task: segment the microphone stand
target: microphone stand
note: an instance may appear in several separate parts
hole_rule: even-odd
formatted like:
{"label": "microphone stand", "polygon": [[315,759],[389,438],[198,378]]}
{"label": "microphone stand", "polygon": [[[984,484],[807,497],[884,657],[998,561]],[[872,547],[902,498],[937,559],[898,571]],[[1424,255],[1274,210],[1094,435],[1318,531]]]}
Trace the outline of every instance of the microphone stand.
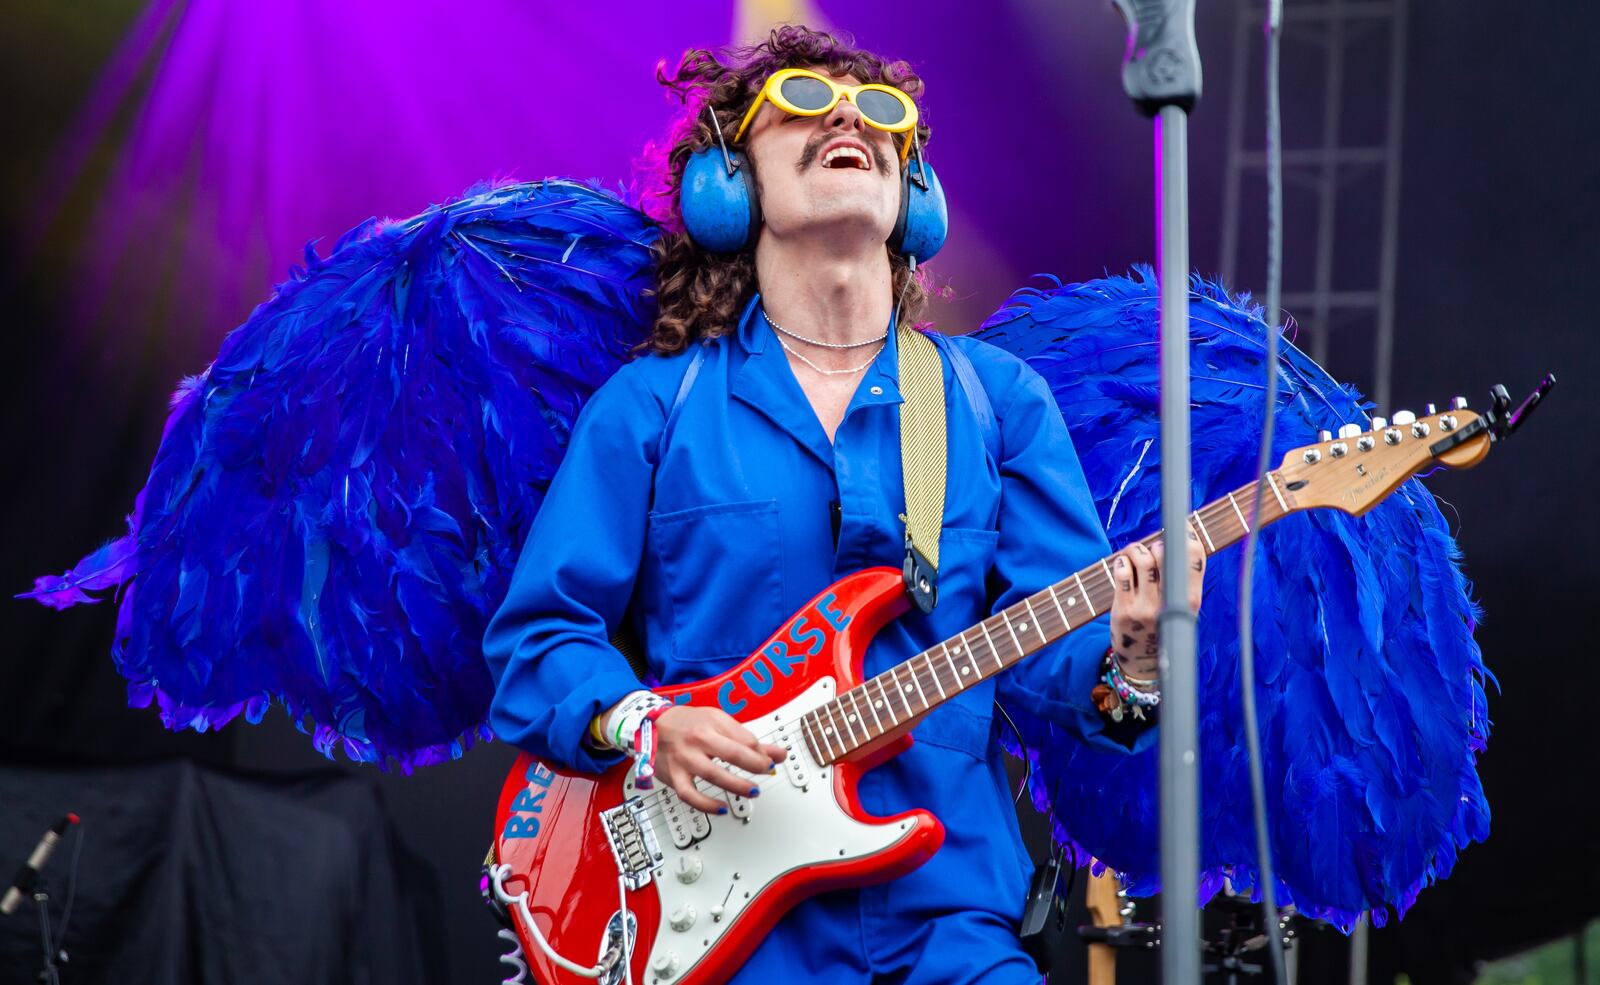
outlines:
{"label": "microphone stand", "polygon": [[1162,694],[1159,741],[1160,837],[1162,896],[1162,981],[1167,985],[1198,985],[1201,979],[1201,943],[1198,908],[1199,828],[1199,779],[1196,615],[1188,606],[1186,576],[1171,573],[1186,571],[1188,518],[1191,511],[1189,425],[1189,248],[1187,166],[1187,114],[1199,97],[1202,81],[1194,29],[1194,0],[1113,0],[1129,27],[1122,73],[1124,89],[1142,113],[1154,117],[1158,187],[1157,232],[1159,247],[1160,331],[1160,440],[1164,561],[1163,610],[1160,617]]}
{"label": "microphone stand", "polygon": [[56,950],[53,944],[49,907],[49,896],[42,878],[36,881],[32,894],[38,913],[43,954],[43,964],[37,979],[47,985],[60,985],[59,972],[56,963]]}

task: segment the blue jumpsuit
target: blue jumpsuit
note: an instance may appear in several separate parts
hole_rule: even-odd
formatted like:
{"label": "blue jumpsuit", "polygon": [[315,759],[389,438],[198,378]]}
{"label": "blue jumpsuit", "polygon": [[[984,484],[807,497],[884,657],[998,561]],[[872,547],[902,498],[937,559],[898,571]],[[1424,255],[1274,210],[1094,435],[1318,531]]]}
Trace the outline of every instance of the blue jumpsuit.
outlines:
{"label": "blue jumpsuit", "polygon": [[[583,742],[589,719],[641,685],[608,638],[627,619],[645,645],[651,672],[665,685],[704,679],[741,660],[802,604],[836,579],[869,565],[900,565],[904,552],[895,334],[862,378],[831,444],[756,305],[747,306],[737,332],[713,341],[669,429],[666,425],[691,357],[644,357],[626,365],[594,395],[577,422],[566,456],[533,525],[506,598],[487,631],[483,649],[498,683],[490,720],[498,736],[530,752],[584,769],[600,770],[616,761]],[[745,982],[1007,983],[1040,980],[1016,935],[1032,865],[1022,845],[997,736],[995,700],[1058,725],[1074,739],[1122,749],[1105,736],[1090,697],[1109,632],[1102,620],[937,708],[915,729],[912,749],[865,775],[859,789],[864,809],[882,815],[925,806],[946,824],[946,842],[928,863],[890,884],[817,896],[792,910],[759,947],[735,980]],[[937,609],[929,616],[912,611],[881,631],[866,657],[866,674],[876,674],[1108,553],[1109,547],[1059,410],[1042,379],[1018,359],[982,342],[959,338],[998,419],[988,439],[945,357],[949,456]]]}

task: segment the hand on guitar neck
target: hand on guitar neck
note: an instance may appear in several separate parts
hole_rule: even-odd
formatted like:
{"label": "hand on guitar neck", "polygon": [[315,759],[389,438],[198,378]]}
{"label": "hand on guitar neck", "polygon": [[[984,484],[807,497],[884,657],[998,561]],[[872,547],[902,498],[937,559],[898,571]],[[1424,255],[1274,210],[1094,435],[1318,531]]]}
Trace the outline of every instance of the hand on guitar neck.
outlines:
{"label": "hand on guitar neck", "polygon": [[[1136,541],[1114,557],[1112,573],[1115,592],[1111,608],[1111,646],[1132,687],[1140,687],[1139,682],[1156,679],[1159,674],[1159,616],[1163,606],[1161,580],[1163,571],[1164,545],[1159,538],[1150,543]],[[1193,612],[1199,610],[1207,554],[1192,528],[1188,533],[1188,603]]]}

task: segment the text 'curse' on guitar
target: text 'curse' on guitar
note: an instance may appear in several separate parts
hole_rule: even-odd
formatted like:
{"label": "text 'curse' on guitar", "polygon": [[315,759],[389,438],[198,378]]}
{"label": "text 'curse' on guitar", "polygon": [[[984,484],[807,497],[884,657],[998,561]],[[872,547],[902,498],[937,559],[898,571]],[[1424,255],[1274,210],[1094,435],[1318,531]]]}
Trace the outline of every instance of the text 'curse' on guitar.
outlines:
{"label": "text 'curse' on guitar", "polygon": [[[876,631],[909,607],[900,570],[884,567],[858,571],[823,590],[740,664],[711,679],[658,692],[680,702],[739,709],[733,716],[758,736],[788,750],[775,776],[759,776],[760,803],[724,793],[729,813],[711,816],[685,805],[664,783],[647,792],[635,789],[630,761],[599,775],[574,772],[523,754],[502,788],[489,882],[511,918],[536,980],[547,983],[624,982],[626,953],[634,982],[700,985],[727,979],[789,908],[816,892],[889,881],[928,860],[944,841],[944,825],[925,809],[882,818],[865,814],[856,795],[862,773],[910,746],[912,728],[931,709],[1108,611],[1114,591],[1105,558],[871,679],[861,680],[863,655]],[[1448,411],[1373,419],[1371,431],[1352,424],[1292,452],[1266,477],[1258,526],[1316,506],[1363,514],[1419,470],[1435,466],[1472,467],[1488,453],[1490,443],[1511,433],[1554,382],[1549,377],[1515,412],[1498,386],[1493,409],[1479,416],[1458,399]],[[1209,554],[1247,535],[1255,489],[1250,484],[1194,511],[1189,522]]]}

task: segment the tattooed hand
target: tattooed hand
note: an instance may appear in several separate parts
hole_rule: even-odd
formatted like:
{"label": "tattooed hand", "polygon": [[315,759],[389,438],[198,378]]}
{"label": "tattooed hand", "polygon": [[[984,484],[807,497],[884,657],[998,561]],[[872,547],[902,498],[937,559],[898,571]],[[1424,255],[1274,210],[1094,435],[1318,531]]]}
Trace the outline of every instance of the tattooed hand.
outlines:
{"label": "tattooed hand", "polygon": [[[1112,562],[1114,593],[1111,609],[1111,643],[1125,675],[1142,679],[1153,679],[1159,675],[1159,632],[1157,620],[1162,607],[1163,543],[1158,540],[1152,548],[1136,543],[1117,555]],[[1206,555],[1193,529],[1188,531],[1188,560],[1187,567],[1189,604],[1195,611],[1199,610]]]}

